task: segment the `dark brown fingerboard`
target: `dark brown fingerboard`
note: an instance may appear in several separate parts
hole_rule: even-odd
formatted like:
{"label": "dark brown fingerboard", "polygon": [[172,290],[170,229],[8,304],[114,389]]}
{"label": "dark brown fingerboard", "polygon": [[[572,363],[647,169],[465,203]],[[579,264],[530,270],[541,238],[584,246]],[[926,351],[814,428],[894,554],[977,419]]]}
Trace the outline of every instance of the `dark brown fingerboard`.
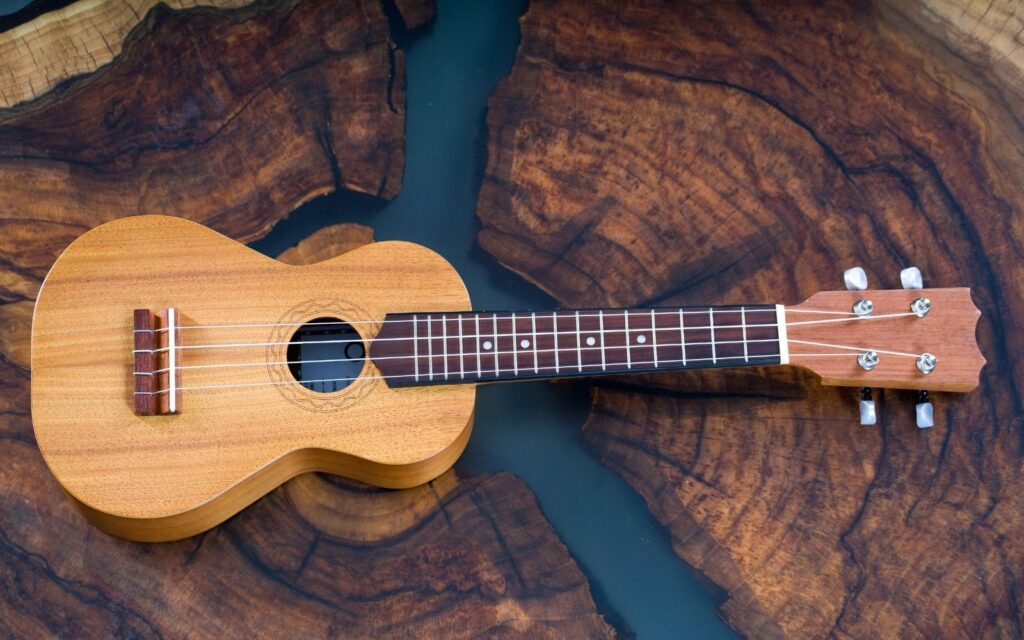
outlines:
{"label": "dark brown fingerboard", "polygon": [[401,386],[647,372],[651,371],[780,364],[780,356],[776,306],[770,305],[725,306],[642,309],[568,310],[537,312],[460,312],[413,314],[389,314],[380,333],[371,343],[370,357],[392,387]]}

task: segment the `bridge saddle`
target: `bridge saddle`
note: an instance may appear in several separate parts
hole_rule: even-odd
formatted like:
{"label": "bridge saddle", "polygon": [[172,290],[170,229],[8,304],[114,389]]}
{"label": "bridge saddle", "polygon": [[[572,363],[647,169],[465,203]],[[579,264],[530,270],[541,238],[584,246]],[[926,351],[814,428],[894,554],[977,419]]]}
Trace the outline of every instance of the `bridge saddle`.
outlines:
{"label": "bridge saddle", "polygon": [[161,310],[136,309],[133,316],[134,356],[134,410],[136,414],[146,416],[176,414],[180,408],[180,388],[178,354],[178,315],[174,308]]}

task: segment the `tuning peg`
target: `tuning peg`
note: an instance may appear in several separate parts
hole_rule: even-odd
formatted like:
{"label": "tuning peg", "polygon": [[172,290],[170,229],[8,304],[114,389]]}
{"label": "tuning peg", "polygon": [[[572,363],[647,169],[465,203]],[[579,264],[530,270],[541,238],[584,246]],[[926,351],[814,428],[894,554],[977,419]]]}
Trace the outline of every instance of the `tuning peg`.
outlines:
{"label": "tuning peg", "polygon": [[847,290],[854,291],[861,291],[867,289],[868,285],[868,281],[865,271],[860,267],[854,267],[844,271],[844,282]]}
{"label": "tuning peg", "polygon": [[923,279],[920,269],[914,266],[902,269],[900,273],[900,278],[903,289],[923,289]]}
{"label": "tuning peg", "polygon": [[867,426],[875,425],[877,421],[876,406],[875,402],[872,398],[872,393],[869,387],[861,387],[861,399],[859,404],[860,418],[860,425]]}
{"label": "tuning peg", "polygon": [[934,412],[932,403],[929,400],[929,396],[928,392],[923,390],[918,392],[916,408],[916,423],[919,429],[924,429],[934,427]]}

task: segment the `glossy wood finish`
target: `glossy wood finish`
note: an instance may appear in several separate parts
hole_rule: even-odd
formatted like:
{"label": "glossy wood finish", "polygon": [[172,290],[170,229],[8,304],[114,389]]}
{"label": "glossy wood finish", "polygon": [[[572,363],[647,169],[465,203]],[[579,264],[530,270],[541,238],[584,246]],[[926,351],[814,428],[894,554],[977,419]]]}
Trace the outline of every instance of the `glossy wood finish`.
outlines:
{"label": "glossy wood finish", "polygon": [[968,287],[982,315],[975,333],[986,364],[977,389],[964,395],[934,394],[936,428],[919,431],[914,425],[915,393],[875,389],[880,423],[867,429],[857,425],[857,390],[817,385],[814,374],[795,368],[691,372],[594,381],[593,406],[581,436],[596,458],[619,474],[644,497],[680,556],[730,593],[720,612],[739,633],[750,638],[1021,637],[1024,583],[1024,474],[1022,468],[1024,325],[1024,155],[1021,13],[1015,2],[940,0],[799,3],[537,1],[521,20],[523,36],[516,63],[489,101],[487,168],[478,204],[481,246],[502,263],[541,286],[566,307],[690,304],[756,300],[799,302],[816,292],[841,288],[844,268],[864,266],[872,289],[898,289],[900,268],[918,265],[928,287]]}
{"label": "glossy wood finish", "polygon": [[[404,53],[396,48],[382,3],[373,0],[287,1],[226,8],[203,6],[176,11],[161,3],[136,17],[131,9],[145,2],[102,0],[67,7],[80,19],[69,23],[50,14],[0,36],[17,58],[3,56],[4,62],[16,66],[14,88],[29,84],[41,90],[40,76],[63,81],[58,90],[33,99],[23,96],[0,111],[0,255],[11,274],[1,284],[4,302],[29,299],[63,247],[92,226],[122,216],[146,213],[187,216],[243,241],[257,238],[301,203],[330,191],[349,190],[389,199],[399,192],[404,164]],[[110,34],[88,21],[93,18],[112,24],[135,24],[122,42],[94,61],[89,56]],[[94,73],[74,75],[84,64],[102,66]],[[77,61],[67,70],[56,55]],[[173,81],[159,72],[174,69]]]}
{"label": "glossy wood finish", "polygon": [[[109,217],[137,212],[130,199],[101,197],[102,206],[76,206],[96,199],[96,192],[122,192],[124,176],[114,171],[101,172],[108,189],[74,180],[60,204],[47,204],[33,161],[24,158],[4,164],[7,179],[32,184],[16,200],[10,188],[0,202],[0,518],[0,633],[21,637],[207,637],[250,639],[256,637],[395,636],[412,628],[422,634],[473,637],[499,635],[513,628],[531,636],[608,637],[615,635],[595,608],[586,577],[548,523],[527,486],[510,474],[462,479],[449,471],[435,481],[410,490],[377,490],[316,473],[296,477],[224,524],[193,539],[156,545],[137,544],[103,534],[80,514],[52,476],[35,445],[30,418],[30,328],[36,290],[53,261],[74,237]],[[304,92],[277,118],[272,110],[235,111],[236,143],[270,133],[276,147],[288,148],[333,126],[333,150],[346,161],[346,185],[354,167],[387,173],[404,155],[403,143],[389,132],[404,120],[402,50],[390,61],[370,39],[389,35],[378,27],[383,14],[370,3],[332,2],[328,6],[358,13],[375,28],[360,32],[367,39],[349,55],[350,74],[326,73],[324,81],[357,93],[364,114],[358,137],[340,131],[345,102],[331,101],[330,109],[306,108],[331,93],[321,91],[317,69],[274,65],[263,70],[278,99],[294,97],[299,80]],[[211,225],[237,239],[258,237],[287,214],[312,182],[278,179],[272,154],[256,154],[261,168],[233,181],[228,153],[201,188],[173,192],[189,200],[168,207]],[[296,264],[325,260],[373,240],[369,228],[346,225],[315,233],[278,259]],[[147,104],[176,113],[175,85],[186,84],[206,96],[221,68],[210,64],[157,83]],[[302,43],[284,39],[279,44],[315,50],[334,40],[345,21],[306,22],[311,14],[291,12],[305,23]],[[140,26],[139,38],[156,37],[185,64],[189,50],[176,40],[184,33],[157,21]],[[76,142],[65,121],[56,115],[37,119],[34,129]],[[361,93],[375,83],[355,83],[357,77],[394,78],[392,93]],[[184,172],[193,158],[186,140],[166,166]],[[304,178],[318,172],[305,163],[318,158],[315,145],[286,161],[301,164]],[[226,143],[231,127],[212,138],[202,137],[195,143],[208,152]],[[53,70],[61,63],[36,49],[31,64]],[[57,164],[55,153],[48,160],[64,169],[62,179],[85,170],[82,163]],[[58,58],[86,48],[73,38],[55,54]],[[114,67],[149,49],[137,47],[122,52]],[[398,6],[423,5],[417,15],[430,17],[431,3],[412,1]],[[117,128],[109,132],[111,144],[132,134]],[[94,106],[108,106],[96,81]],[[231,12],[219,12],[209,26],[232,19]],[[249,202],[241,216],[230,213],[238,201]],[[359,159],[367,148],[380,151],[367,163]],[[75,25],[68,34],[89,32],[89,23]],[[130,14],[126,3],[109,1],[89,4],[117,5]],[[152,72],[136,58],[136,74]],[[399,117],[387,116],[389,96]],[[80,91],[63,92],[70,101],[80,99]],[[215,60],[231,68],[230,55]],[[40,100],[21,108],[45,108]],[[235,38],[242,51],[250,40]]]}
{"label": "glossy wood finish", "polygon": [[[980,314],[967,288],[855,292],[845,291],[820,292],[798,305],[736,305],[508,312],[458,312],[419,314],[390,314],[384,327],[371,346],[371,356],[392,387],[639,373],[784,364],[810,369],[827,385],[965,392],[976,388],[984,361],[974,336]],[[881,355],[879,364],[867,371],[858,364],[858,355],[871,351]],[[861,299],[874,303],[874,311],[865,317],[855,317],[850,310]],[[917,358],[926,353],[938,359],[938,365],[927,374],[918,369]],[[910,307],[917,300],[928,300],[930,311],[919,318]],[[779,322],[785,323],[784,342],[780,342]]]}
{"label": "glossy wood finish", "polygon": [[[228,522],[194,539],[156,545],[140,545],[102,534],[74,508],[48,470],[33,441],[29,415],[29,378],[9,361],[18,348],[28,351],[30,316],[20,321],[3,318],[3,336],[24,336],[24,347],[0,346],[0,511],[0,618],[4,630],[19,637],[137,636],[144,638],[217,635],[224,638],[328,636],[342,629],[346,635],[380,637],[414,629],[423,634],[473,637],[499,634],[511,625],[532,636],[615,637],[595,608],[586,579],[545,519],[527,486],[509,474],[460,479],[451,470],[428,484],[408,490],[375,489],[332,476],[305,474],[289,481]],[[318,231],[278,258],[291,264],[317,263],[372,241],[372,232],[366,227],[339,225]]]}
{"label": "glossy wood finish", "polygon": [[[965,288],[944,289],[845,291],[819,292],[801,304],[787,307],[787,340],[791,364],[814,371],[826,385],[967,392],[977,388],[985,359],[979,350],[976,335],[980,312],[973,304],[970,290]],[[844,316],[824,315],[812,312],[849,313],[855,301],[869,299],[875,307],[872,313],[864,318],[838,321]],[[933,354],[939,362],[931,373],[925,374],[918,369],[914,355],[895,354]],[[875,369],[868,371],[857,365],[857,355],[873,349],[880,355]],[[927,298],[932,308],[925,317],[909,316],[911,303],[917,298]]]}
{"label": "glossy wood finish", "polygon": [[[779,311],[775,305],[750,306],[746,307],[677,308],[638,310],[567,311],[549,316],[547,328],[535,313],[492,314],[482,327],[480,314],[434,311],[471,307],[464,285],[448,263],[424,247],[401,242],[375,243],[302,269],[277,263],[195,223],[163,216],[139,216],[107,223],[81,236],[61,255],[46,278],[36,305],[32,334],[33,418],[37,442],[55,477],[95,523],[111,533],[145,541],[186,537],[214,526],[291,477],[311,471],[326,471],[387,488],[411,487],[431,480],[453,464],[469,438],[475,392],[472,382],[667,369],[746,366],[780,363]],[[942,337],[948,348],[936,349],[944,367],[930,379],[935,389],[967,388],[978,374],[970,369],[976,313],[965,290],[933,290],[935,315],[913,320],[922,330],[904,347],[906,322],[861,320],[839,325],[795,325],[793,343],[840,334],[844,342],[874,341],[878,348],[910,348]],[[288,346],[300,325],[329,318],[349,323],[371,353],[356,380],[339,390],[324,394],[297,382],[288,366],[295,357]],[[832,292],[818,295],[791,312],[844,310],[858,294]],[[822,358],[819,372],[830,383],[860,385],[871,378],[831,368],[836,359]],[[907,363],[906,375],[890,366],[878,368],[878,382],[912,387],[922,375]],[[905,308],[916,292],[876,292],[880,316]],[[485,375],[480,337],[493,335],[491,358]],[[553,348],[560,335],[566,350]]]}
{"label": "glossy wood finish", "polygon": [[547,311],[393,314],[371,347],[371,356],[389,379],[389,386],[408,386],[428,384],[452,384],[477,381],[505,381],[719,367],[754,366],[780,363],[780,352],[777,309],[775,305],[632,309],[593,309]]}
{"label": "glossy wood finish", "polygon": [[[300,324],[328,315],[350,322],[367,342],[379,329],[379,322],[390,311],[469,307],[468,295],[457,274],[440,256],[414,244],[394,242],[372,244],[323,263],[300,268],[285,266],[194,223],[161,215],[121,219],[89,231],[67,249],[50,272],[37,300],[32,342],[33,422],[39,447],[58,480],[98,524],[119,535],[148,540],[183,538],[215,525],[290,477],[313,470],[329,471],[385,487],[412,487],[439,475],[453,463],[468,438],[475,393],[473,385],[395,390],[384,384],[373,364],[367,364],[360,379],[340,392],[321,394],[295,384],[284,362],[285,343]],[[181,413],[167,416],[136,416],[133,410],[133,309],[176,307],[182,327],[181,363],[193,367],[228,364],[257,365],[183,369]],[[282,325],[186,330],[187,325],[214,326],[256,323]],[[230,343],[256,346],[229,349],[188,347]],[[250,386],[188,390],[221,385]]]}
{"label": "glossy wood finish", "polygon": [[0,85],[0,108],[7,108],[43,96],[60,84],[75,76],[92,73],[110,62],[122,52],[125,38],[145,17],[152,8],[161,2],[168,8],[178,10],[196,7],[235,8],[250,4],[252,0],[123,0],[118,2],[94,1],[81,2],[50,12],[37,19],[0,34],[0,76],[9,79]]}

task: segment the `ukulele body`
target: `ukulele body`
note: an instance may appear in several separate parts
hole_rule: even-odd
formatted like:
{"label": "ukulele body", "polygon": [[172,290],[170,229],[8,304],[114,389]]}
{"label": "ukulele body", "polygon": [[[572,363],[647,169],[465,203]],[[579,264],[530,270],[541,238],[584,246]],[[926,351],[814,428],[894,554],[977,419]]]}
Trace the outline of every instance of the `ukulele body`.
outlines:
{"label": "ukulele body", "polygon": [[[89,231],[69,246],[52,267],[39,294],[32,327],[32,415],[37,444],[57,480],[94,523],[117,536],[146,541],[179,540],[215,526],[290,478],[305,472],[322,471],[350,477],[376,486],[402,488],[422,484],[448,470],[465,447],[472,425],[475,394],[474,384],[389,388],[368,357],[357,380],[337,391],[318,392],[296,383],[288,367],[288,343],[297,325],[326,317],[349,322],[367,347],[387,313],[471,309],[468,293],[457,272],[439,254],[407,242],[378,242],[310,266],[287,266],[191,221],[163,216],[139,216],[113,221]],[[179,325],[180,404],[175,415],[143,416],[134,412],[133,310],[175,308]],[[188,350],[189,345],[250,344],[254,346]]]}

